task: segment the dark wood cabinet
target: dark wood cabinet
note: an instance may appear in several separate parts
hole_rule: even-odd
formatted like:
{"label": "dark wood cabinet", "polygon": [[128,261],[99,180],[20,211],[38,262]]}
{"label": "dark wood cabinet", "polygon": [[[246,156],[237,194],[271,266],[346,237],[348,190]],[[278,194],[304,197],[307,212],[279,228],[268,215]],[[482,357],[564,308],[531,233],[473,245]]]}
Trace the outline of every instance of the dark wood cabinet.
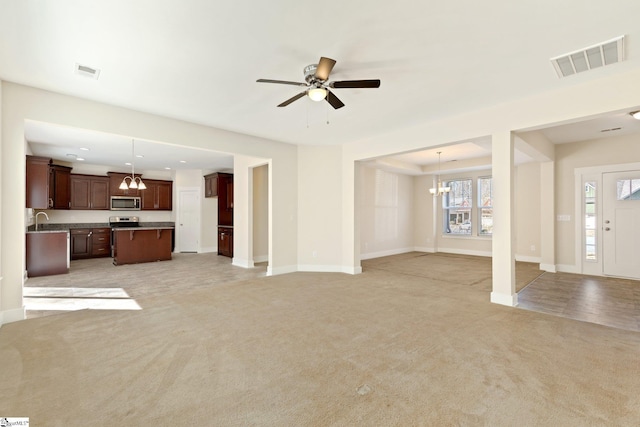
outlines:
{"label": "dark wood cabinet", "polygon": [[73,260],[87,258],[91,257],[92,244],[91,241],[92,229],[71,229],[70,232],[70,245],[71,259]]}
{"label": "dark wood cabinet", "polygon": [[60,232],[46,233],[26,233],[26,268],[28,277],[35,277],[68,273],[68,267],[67,234],[64,230]]}
{"label": "dark wood cabinet", "polygon": [[218,227],[218,255],[221,255],[229,257],[233,257],[233,227]]}
{"label": "dark wood cabinet", "polygon": [[111,228],[92,228],[91,243],[91,258],[102,257],[106,257],[111,255],[111,247],[110,238]]}
{"label": "dark wood cabinet", "polygon": [[71,200],[70,205],[71,209],[96,210],[109,210],[109,178],[107,177],[88,175],[72,174],[70,179],[71,183]]}
{"label": "dark wood cabinet", "polygon": [[144,190],[140,190],[141,198],[141,210],[172,210],[172,197],[173,185],[172,181],[154,180],[143,180],[147,188]]}
{"label": "dark wood cabinet", "polygon": [[70,209],[71,191],[71,167],[56,165],[49,165],[49,207],[55,209]]}
{"label": "dark wood cabinet", "polygon": [[70,167],[51,164],[52,160],[49,158],[26,155],[26,207],[36,209],[69,209],[71,196]]}
{"label": "dark wood cabinet", "polygon": [[70,229],[70,243],[71,259],[74,260],[88,258],[111,256],[111,228],[103,227],[105,228],[94,228]]}
{"label": "dark wood cabinet", "polygon": [[218,254],[231,257],[233,256],[233,217],[234,189],[233,174],[217,172],[204,176],[205,184],[205,197],[218,197]]}
{"label": "dark wood cabinet", "polygon": [[49,209],[49,166],[52,159],[36,156],[28,156],[26,158],[26,207],[36,209]]}
{"label": "dark wood cabinet", "polygon": [[218,193],[217,191],[218,173],[215,173],[204,176],[205,184],[205,197],[208,198],[213,197],[217,197]]}
{"label": "dark wood cabinet", "polygon": [[114,234],[114,242],[115,250],[113,264],[118,265],[158,261],[171,260],[172,236],[172,229],[164,228],[157,229],[145,229],[141,230],[123,229],[115,229]]}

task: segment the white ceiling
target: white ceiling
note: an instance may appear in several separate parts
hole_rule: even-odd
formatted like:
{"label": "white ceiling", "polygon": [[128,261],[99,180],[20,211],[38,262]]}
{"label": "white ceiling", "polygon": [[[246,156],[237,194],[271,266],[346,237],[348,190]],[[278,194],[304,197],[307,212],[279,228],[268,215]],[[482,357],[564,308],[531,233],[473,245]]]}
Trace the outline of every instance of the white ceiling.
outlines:
{"label": "white ceiling", "polygon": [[[385,2],[327,0],[321,3],[293,0],[223,2],[206,0],[187,0],[161,3],[151,0],[0,0],[0,79],[132,109],[295,144],[343,144],[449,116],[623,72],[640,66],[636,40],[640,39],[640,3],[621,0],[603,2],[565,1],[512,2],[498,1],[419,2],[412,0]],[[347,106],[335,111],[325,102],[316,103],[305,97],[282,109],[275,106],[301,90],[295,86],[255,83],[258,78],[303,81],[303,67],[317,62],[321,55],[338,60],[329,80],[380,78],[380,89],[341,89],[333,91]],[[548,59],[625,34],[626,61],[559,80]],[[61,153],[72,148],[46,148],[73,139],[45,124],[34,124],[32,148],[36,154]],[[593,137],[596,130],[612,127],[605,118],[592,129],[561,127],[544,131],[555,142]],[[126,146],[129,136],[120,136],[121,140],[100,144],[90,152],[105,161],[108,152],[130,152],[114,144]],[[166,146],[156,152],[162,156],[154,168],[174,167],[167,161],[189,156]],[[73,73],[77,63],[101,70],[98,81]],[[107,160],[122,163],[123,157]]]}

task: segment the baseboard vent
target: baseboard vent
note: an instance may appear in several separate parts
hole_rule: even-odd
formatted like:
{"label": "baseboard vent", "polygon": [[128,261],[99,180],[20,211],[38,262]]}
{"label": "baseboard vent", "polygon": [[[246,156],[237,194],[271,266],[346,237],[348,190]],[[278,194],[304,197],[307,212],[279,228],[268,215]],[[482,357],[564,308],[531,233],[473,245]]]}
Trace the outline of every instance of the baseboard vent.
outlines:
{"label": "baseboard vent", "polygon": [[624,36],[620,36],[605,42],[552,58],[551,61],[557,73],[560,78],[623,61],[624,59]]}
{"label": "baseboard vent", "polygon": [[82,76],[91,78],[97,80],[99,76],[101,70],[77,63],[75,65],[75,73]]}

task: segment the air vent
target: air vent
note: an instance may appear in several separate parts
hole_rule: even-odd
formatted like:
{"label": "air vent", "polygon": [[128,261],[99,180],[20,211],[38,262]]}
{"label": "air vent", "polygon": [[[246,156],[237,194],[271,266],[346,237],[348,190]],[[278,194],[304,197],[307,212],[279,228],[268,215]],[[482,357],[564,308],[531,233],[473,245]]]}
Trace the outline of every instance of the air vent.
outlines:
{"label": "air vent", "polygon": [[75,73],[82,76],[91,78],[97,80],[99,76],[101,70],[94,68],[88,66],[76,63],[75,66]]}
{"label": "air vent", "polygon": [[557,73],[560,78],[619,62],[624,61],[624,35],[611,40],[550,59]]}

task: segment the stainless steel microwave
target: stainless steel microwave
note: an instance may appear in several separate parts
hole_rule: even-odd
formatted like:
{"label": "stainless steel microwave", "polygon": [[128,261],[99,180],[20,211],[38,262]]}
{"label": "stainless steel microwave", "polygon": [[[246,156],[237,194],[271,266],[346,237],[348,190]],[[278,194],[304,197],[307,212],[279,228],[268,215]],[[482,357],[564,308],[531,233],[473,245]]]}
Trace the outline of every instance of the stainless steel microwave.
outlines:
{"label": "stainless steel microwave", "polygon": [[134,196],[111,196],[110,201],[110,209],[113,210],[125,211],[132,210],[141,210],[141,198]]}

